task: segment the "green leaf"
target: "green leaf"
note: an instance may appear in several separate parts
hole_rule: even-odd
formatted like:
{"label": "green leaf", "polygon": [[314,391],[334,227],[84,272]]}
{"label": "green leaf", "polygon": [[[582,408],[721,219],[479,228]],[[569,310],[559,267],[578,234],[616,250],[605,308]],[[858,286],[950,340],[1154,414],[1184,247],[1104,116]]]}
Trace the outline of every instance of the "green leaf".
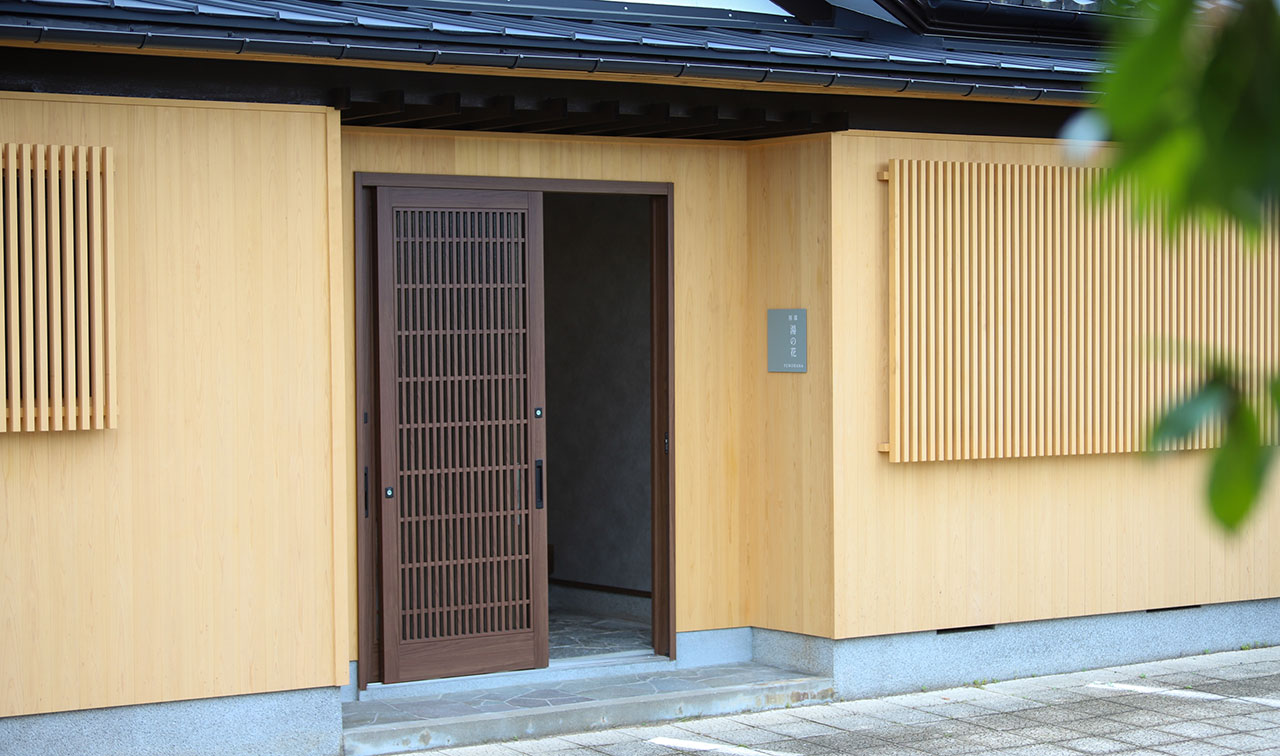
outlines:
{"label": "green leaf", "polygon": [[1157,422],[1151,434],[1149,445],[1150,450],[1157,450],[1171,443],[1185,439],[1193,433],[1210,417],[1226,410],[1232,403],[1234,393],[1226,381],[1217,376],[1208,380],[1181,402],[1167,411]]}
{"label": "green leaf", "polygon": [[1252,509],[1260,495],[1271,458],[1271,449],[1262,444],[1257,419],[1253,411],[1246,403],[1236,403],[1229,417],[1224,444],[1217,450],[1212,463],[1208,483],[1208,495],[1211,512],[1221,525],[1229,531],[1235,531]]}

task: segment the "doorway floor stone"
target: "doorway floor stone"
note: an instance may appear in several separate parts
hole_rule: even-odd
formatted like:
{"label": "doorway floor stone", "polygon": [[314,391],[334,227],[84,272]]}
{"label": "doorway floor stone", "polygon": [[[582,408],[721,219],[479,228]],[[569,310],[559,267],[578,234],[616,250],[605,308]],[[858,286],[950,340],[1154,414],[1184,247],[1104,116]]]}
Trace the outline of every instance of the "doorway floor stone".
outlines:
{"label": "doorway floor stone", "polygon": [[628,652],[652,651],[651,627],[647,624],[619,618],[595,616],[579,613],[562,611],[552,608],[549,618],[550,659],[554,660]]}

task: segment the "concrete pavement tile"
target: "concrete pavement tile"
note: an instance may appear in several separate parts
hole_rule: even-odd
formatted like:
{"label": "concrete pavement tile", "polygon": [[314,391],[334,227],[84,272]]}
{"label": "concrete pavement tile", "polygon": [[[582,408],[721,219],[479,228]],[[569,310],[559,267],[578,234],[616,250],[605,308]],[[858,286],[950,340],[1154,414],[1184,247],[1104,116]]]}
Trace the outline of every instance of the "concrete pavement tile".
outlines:
{"label": "concrete pavement tile", "polygon": [[1060,724],[1090,718],[1089,714],[1062,707],[1046,706],[1022,711],[1017,714],[1021,717],[1039,722],[1051,724]]}
{"label": "concrete pavement tile", "polygon": [[706,736],[734,745],[746,747],[752,747],[772,743],[776,743],[789,740],[786,736],[759,728],[747,727],[742,729],[728,730]]}
{"label": "concrete pavement tile", "polygon": [[[951,719],[926,726],[930,735],[934,737],[958,737],[986,733],[992,730],[971,723],[966,720]],[[872,731],[868,734],[876,735],[876,731]]]}
{"label": "concrete pavement tile", "polygon": [[800,721],[789,723],[763,725],[762,727],[773,732],[793,738],[800,738],[839,733],[839,729],[810,721]]}
{"label": "concrete pavement tile", "polygon": [[847,718],[851,716],[849,712],[829,704],[806,706],[792,708],[787,711],[799,719],[824,723],[829,721]]}
{"label": "concrete pavement tile", "polygon": [[1276,724],[1248,715],[1234,715],[1201,720],[1206,723],[1223,727],[1238,731],[1249,731],[1271,729]]}
{"label": "concrete pavement tile", "polygon": [[[864,732],[889,727],[895,724],[889,721],[863,715],[849,713],[844,717],[824,719],[821,723],[849,732]],[[939,721],[950,721],[945,719]]]}
{"label": "concrete pavement tile", "polygon": [[708,734],[721,731],[750,727],[727,717],[712,717],[710,718],[689,720],[672,723],[673,727],[693,733],[700,734]]}
{"label": "concrete pavement tile", "polygon": [[646,740],[657,737],[665,737],[676,738],[687,737],[687,732],[674,724],[669,724],[618,728],[619,732],[633,739]]}
{"label": "concrete pavement tile", "polygon": [[1100,736],[1122,731],[1134,729],[1132,725],[1125,724],[1105,717],[1095,717],[1093,718],[1072,721],[1061,724],[1062,726],[1084,734]]}
{"label": "concrete pavement tile", "polygon": [[1047,688],[1040,691],[1033,691],[1021,694],[1025,698],[1045,704],[1063,704],[1081,702],[1093,700],[1093,697],[1065,688]]}
{"label": "concrete pavement tile", "polygon": [[1275,674],[1278,670],[1275,662],[1260,662],[1256,663],[1248,663],[1223,667],[1214,672],[1213,676],[1226,680],[1241,680]]}
{"label": "concrete pavement tile", "polygon": [[1093,700],[1069,705],[1074,709],[1086,712],[1096,716],[1108,716],[1133,711],[1134,707],[1113,699],[1106,700]]}
{"label": "concrete pavement tile", "polygon": [[957,702],[933,706],[921,707],[920,710],[940,716],[950,718],[966,718],[991,714],[988,710],[968,703]]}
{"label": "concrete pavement tile", "polygon": [[1032,745],[1038,744],[1035,740],[1026,736],[1005,731],[990,730],[986,732],[964,736],[964,739],[990,749],[998,749]]}
{"label": "concrete pavement tile", "polygon": [[1114,733],[1108,736],[1114,739],[1142,747],[1148,747],[1160,745],[1165,745],[1183,740],[1182,736],[1156,729],[1137,729]]}
{"label": "concrete pavement tile", "polygon": [[513,741],[502,744],[508,748],[519,753],[532,755],[558,752],[581,748],[577,744],[559,737],[525,741]]}
{"label": "concrete pavement tile", "polygon": [[1270,722],[1277,725],[1280,725],[1280,710],[1269,710],[1256,712],[1249,715],[1254,718]]}
{"label": "concrete pavement tile", "polygon": [[[824,735],[805,739],[811,742],[837,753],[856,753],[870,747],[884,747],[885,743],[876,739],[861,735],[849,733],[838,733],[834,734]],[[940,754],[937,756],[951,756],[946,754]]]}
{"label": "concrete pavement tile", "polygon": [[1184,721],[1178,717],[1162,712],[1140,709],[1133,709],[1129,711],[1108,716],[1108,718],[1123,723],[1143,727],[1150,727]]}
{"label": "concrete pavement tile", "polygon": [[961,687],[914,693],[888,697],[882,700],[901,706],[916,708],[968,701],[981,696],[980,689]]}
{"label": "concrete pavement tile", "polygon": [[1247,733],[1238,732],[1209,738],[1204,741],[1211,744],[1243,751],[1257,750],[1275,746],[1270,739]]}
{"label": "concrete pavement tile", "polygon": [[1038,724],[1037,721],[1018,716],[1014,714],[1002,713],[970,718],[965,721],[995,730],[1012,730],[1029,727]]}
{"label": "concrete pavement tile", "polygon": [[1253,701],[1236,698],[1206,702],[1205,708],[1219,715],[1230,715],[1237,714],[1242,715],[1275,710],[1276,706],[1258,701]]}
{"label": "concrete pavement tile", "polygon": [[830,705],[854,713],[877,717],[881,717],[884,713],[899,712],[908,708],[890,702],[890,699],[864,699],[860,700],[839,702]]}
{"label": "concrete pavement tile", "polygon": [[613,756],[666,756],[670,754],[679,754],[684,752],[646,741],[629,741],[595,747],[595,751]]}
{"label": "concrete pavement tile", "polygon": [[988,695],[981,698],[973,699],[967,702],[988,710],[1001,713],[1008,713],[1015,712],[1025,709],[1041,706],[1039,702],[1009,694],[987,691]]}
{"label": "concrete pavement tile", "polygon": [[640,739],[624,730],[615,728],[571,734],[560,736],[564,739],[582,746],[595,747]]}
{"label": "concrete pavement tile", "polygon": [[785,711],[774,710],[731,716],[733,720],[753,726],[762,727],[775,724],[795,723],[802,720]]}
{"label": "concrete pavement tile", "polygon": [[1036,744],[1038,745],[1025,746],[1012,748],[1001,751],[1000,753],[1009,756],[1078,756],[1078,752],[1058,745],[1050,744]]}
{"label": "concrete pavement tile", "polygon": [[513,756],[518,753],[510,749],[503,745],[492,744],[453,748],[440,751],[434,751],[430,753],[451,756]]}
{"label": "concrete pavement tile", "polygon": [[882,710],[871,716],[898,724],[923,724],[941,720],[947,717],[918,708],[897,707],[896,709],[888,709]]}
{"label": "concrete pavement tile", "polygon": [[1276,743],[1280,743],[1280,728],[1271,728],[1273,729],[1268,729],[1252,731],[1252,734],[1254,734],[1272,741]]}
{"label": "concrete pavement tile", "polygon": [[1107,754],[1129,749],[1131,745],[1118,741],[1101,737],[1086,737],[1073,740],[1063,741],[1060,745],[1088,754]]}
{"label": "concrete pavement tile", "polygon": [[1030,738],[1040,743],[1049,743],[1078,738],[1080,734],[1072,730],[1056,725],[1041,724],[1031,727],[1010,731],[1016,734]]}
{"label": "concrete pavement tile", "polygon": [[919,741],[933,739],[940,737],[950,737],[955,736],[952,729],[946,725],[954,720],[943,720],[937,724],[915,725],[901,725],[884,728],[876,728],[865,733],[868,737],[873,737],[887,742],[908,744]]}
{"label": "concrete pavement tile", "polygon": [[[761,756],[825,756],[833,753],[833,750],[808,739],[790,739],[771,744],[766,744],[752,748],[751,750],[762,752]],[[719,756],[713,753],[707,756]]]}
{"label": "concrete pavement tile", "polygon": [[924,752],[900,745],[887,745],[864,749],[858,752],[857,756],[919,756]]}
{"label": "concrete pavement tile", "polygon": [[1186,686],[1196,689],[1201,689],[1200,686],[1209,685],[1220,682],[1220,678],[1214,677],[1203,672],[1177,672],[1148,678],[1149,684],[1167,687],[1182,688]]}
{"label": "concrete pavement tile", "polygon": [[1215,725],[1197,721],[1184,721],[1157,727],[1158,729],[1180,735],[1189,738],[1206,738],[1230,733],[1232,730]]}
{"label": "concrete pavement tile", "polygon": [[1154,750],[1173,756],[1224,756],[1237,752],[1232,749],[1226,748],[1201,741],[1184,741],[1167,745],[1153,747]]}
{"label": "concrete pavement tile", "polygon": [[978,751],[986,751],[987,747],[962,738],[944,737],[913,742],[909,745],[915,749],[937,756],[960,756]]}

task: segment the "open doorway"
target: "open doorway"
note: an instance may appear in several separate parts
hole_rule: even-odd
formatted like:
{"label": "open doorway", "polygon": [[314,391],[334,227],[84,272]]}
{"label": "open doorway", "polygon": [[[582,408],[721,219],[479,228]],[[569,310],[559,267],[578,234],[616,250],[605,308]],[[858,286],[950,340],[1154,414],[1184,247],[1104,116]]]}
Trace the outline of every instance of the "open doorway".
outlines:
{"label": "open doorway", "polygon": [[652,229],[650,197],[640,195],[549,193],[544,195],[544,243],[548,459],[557,461],[547,477],[550,660],[653,653],[653,550],[652,295]]}
{"label": "open doorway", "polygon": [[[357,173],[355,177],[357,462],[361,485],[357,507],[360,686],[543,667],[555,659],[649,652],[674,657],[673,488],[670,450],[672,412],[672,185],[655,183]],[[544,277],[544,232],[550,229],[554,273],[549,286]],[[549,546],[548,519],[562,497],[566,508],[556,519],[557,554]],[[557,638],[549,638],[548,609],[555,603]],[[554,417],[555,449],[548,446],[547,428]]]}

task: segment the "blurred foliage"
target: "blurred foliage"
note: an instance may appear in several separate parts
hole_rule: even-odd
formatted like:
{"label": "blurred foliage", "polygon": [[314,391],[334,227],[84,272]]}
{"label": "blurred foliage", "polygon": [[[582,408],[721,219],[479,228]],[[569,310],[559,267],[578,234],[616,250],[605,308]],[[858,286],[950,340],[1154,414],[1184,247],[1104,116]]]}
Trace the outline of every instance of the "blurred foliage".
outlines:
{"label": "blurred foliage", "polygon": [[[1105,191],[1122,183],[1133,187],[1139,213],[1160,211],[1170,232],[1188,222],[1237,224],[1254,238],[1263,230],[1263,217],[1280,192],[1280,0],[1234,0],[1209,4],[1191,0],[1151,0],[1141,21],[1116,25],[1109,71],[1102,79],[1103,95],[1097,110],[1084,115],[1074,131],[1109,136],[1118,147]],[[1228,530],[1239,528],[1259,500],[1273,456],[1273,439],[1262,439],[1258,425],[1262,412],[1280,412],[1280,374],[1266,378],[1266,397],[1250,397],[1244,387],[1250,383],[1226,361],[1219,360],[1206,372],[1210,377],[1157,421],[1149,445],[1156,450],[1187,437],[1208,422],[1219,422],[1224,429],[1222,445],[1214,452],[1205,492],[1213,516]]]}

